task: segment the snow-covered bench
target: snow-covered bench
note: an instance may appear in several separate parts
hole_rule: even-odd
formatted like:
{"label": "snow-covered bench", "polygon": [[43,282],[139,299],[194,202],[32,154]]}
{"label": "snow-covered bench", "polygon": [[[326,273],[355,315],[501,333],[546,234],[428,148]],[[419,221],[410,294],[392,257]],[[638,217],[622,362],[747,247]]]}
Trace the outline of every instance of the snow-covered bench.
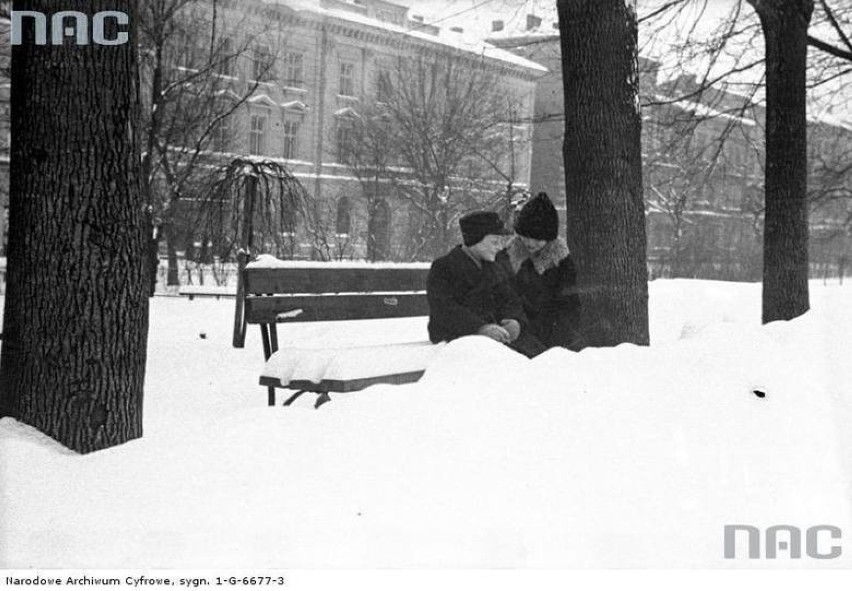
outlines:
{"label": "snow-covered bench", "polygon": [[374,384],[397,384],[413,382],[421,377],[429,360],[440,347],[425,340],[425,317],[423,321],[423,339],[415,342],[397,342],[351,346],[286,346],[279,349],[277,327],[279,323],[415,317],[429,316],[425,290],[429,264],[374,264],[354,262],[331,263],[283,261],[262,254],[257,261],[248,264],[239,277],[233,346],[244,347],[247,324],[259,324],[266,363],[260,377],[260,384],[267,387],[269,406],[275,405],[276,387],[296,391],[284,404],[289,404],[305,391],[320,393],[317,406],[329,399],[328,392],[347,392],[359,390]]}

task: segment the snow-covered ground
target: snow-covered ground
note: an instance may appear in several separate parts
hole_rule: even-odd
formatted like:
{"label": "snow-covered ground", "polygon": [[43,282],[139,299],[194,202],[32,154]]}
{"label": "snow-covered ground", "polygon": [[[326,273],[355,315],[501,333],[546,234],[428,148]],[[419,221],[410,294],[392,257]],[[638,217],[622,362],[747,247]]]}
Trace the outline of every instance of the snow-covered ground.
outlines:
{"label": "snow-covered ground", "polygon": [[[366,566],[476,567],[677,566],[851,566],[852,545],[835,560],[794,559],[782,548],[777,560],[748,560],[743,537],[736,561],[723,559],[723,528],[727,524],[814,526],[832,524],[849,536],[852,463],[852,314],[850,285],[811,283],[812,311],[797,320],[760,326],[760,285],[660,279],[650,284],[652,347],[623,346],[574,353],[554,349],[531,361],[485,338],[466,337],[443,348],[418,384],[378,387],[338,397],[317,411],[303,398],[291,407],[267,408],[265,389],[256,384],[263,362],[258,331],[251,326],[245,350],[230,348],[233,300],[153,299],[143,439],[102,452],[79,457],[13,419],[0,420],[0,568],[96,567],[207,568]],[[279,331],[285,343],[358,343],[425,338],[425,319],[289,325]],[[821,537],[819,551],[826,552],[832,541]]]}

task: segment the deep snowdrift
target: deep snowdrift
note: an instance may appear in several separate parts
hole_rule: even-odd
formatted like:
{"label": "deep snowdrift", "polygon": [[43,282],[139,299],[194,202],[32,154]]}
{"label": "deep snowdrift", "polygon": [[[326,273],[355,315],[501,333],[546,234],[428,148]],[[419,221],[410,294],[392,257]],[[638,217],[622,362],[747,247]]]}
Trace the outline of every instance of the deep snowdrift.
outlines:
{"label": "deep snowdrift", "polygon": [[[381,386],[339,397],[315,412],[306,399],[289,408],[267,408],[265,390],[256,384],[263,357],[255,329],[242,351],[229,347],[233,301],[153,299],[144,439],[96,454],[78,457],[27,427],[7,418],[0,421],[0,567],[141,567],[484,566],[850,566],[850,548],[836,561],[790,560],[785,550],[776,561],[723,560],[722,535],[725,524],[810,526],[829,523],[849,532],[850,410],[852,323],[848,287],[812,283],[812,311],[797,320],[760,327],[760,285],[676,280],[651,283],[652,347],[623,346],[574,353],[556,348],[531,361],[487,339],[472,336],[444,346],[420,382],[405,386]],[[424,339],[424,319],[293,325],[281,329],[282,341],[343,344]]]}

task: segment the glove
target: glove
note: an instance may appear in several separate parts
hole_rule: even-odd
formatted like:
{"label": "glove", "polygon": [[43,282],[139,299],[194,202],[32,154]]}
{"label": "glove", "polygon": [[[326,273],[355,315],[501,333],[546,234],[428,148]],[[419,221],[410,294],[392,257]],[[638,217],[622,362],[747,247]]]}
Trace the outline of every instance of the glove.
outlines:
{"label": "glove", "polygon": [[501,343],[506,344],[510,342],[510,336],[507,330],[496,324],[485,324],[478,330],[477,334],[488,337]]}
{"label": "glove", "polygon": [[507,332],[509,336],[509,342],[514,342],[519,337],[521,330],[520,324],[517,320],[511,319],[505,319],[500,322],[500,324]]}

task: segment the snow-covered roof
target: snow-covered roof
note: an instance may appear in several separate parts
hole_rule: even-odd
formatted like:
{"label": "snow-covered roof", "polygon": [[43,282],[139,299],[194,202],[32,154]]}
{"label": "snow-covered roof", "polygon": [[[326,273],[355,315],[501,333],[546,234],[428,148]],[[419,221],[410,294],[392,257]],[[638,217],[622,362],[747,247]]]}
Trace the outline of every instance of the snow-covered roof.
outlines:
{"label": "snow-covered roof", "polygon": [[740,116],[735,114],[723,112],[702,103],[686,99],[678,100],[673,100],[672,96],[668,96],[657,94],[653,94],[646,98],[653,101],[658,101],[675,106],[681,109],[692,112],[697,116],[701,118],[718,118],[740,122],[748,127],[757,125],[753,118]]}
{"label": "snow-covered roof", "polygon": [[386,22],[347,10],[320,6],[318,0],[262,0],[267,3],[283,5],[292,10],[341,20],[381,30],[389,33],[406,37],[413,41],[444,46],[445,47],[533,71],[543,73],[549,71],[544,66],[492,45],[479,37],[468,33],[459,33],[446,28],[437,28],[437,34],[431,34],[425,30],[410,29],[390,22]]}

